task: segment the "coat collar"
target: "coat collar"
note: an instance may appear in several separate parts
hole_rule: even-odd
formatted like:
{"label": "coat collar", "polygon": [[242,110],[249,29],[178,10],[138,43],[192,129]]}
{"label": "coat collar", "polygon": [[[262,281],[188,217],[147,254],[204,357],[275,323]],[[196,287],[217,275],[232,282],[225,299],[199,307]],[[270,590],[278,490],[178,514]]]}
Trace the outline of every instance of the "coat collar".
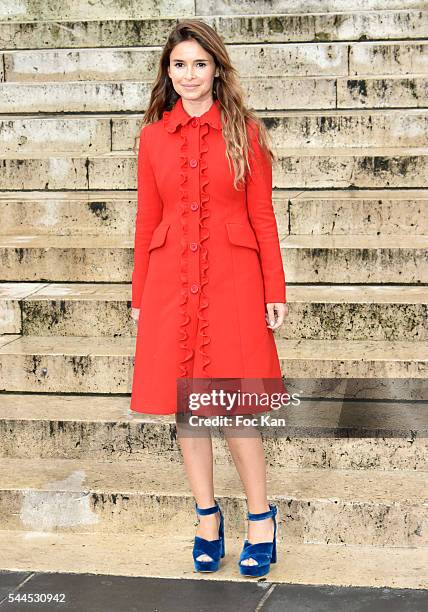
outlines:
{"label": "coat collar", "polygon": [[[178,125],[186,125],[192,118],[183,107],[181,95],[177,100],[171,111],[163,111],[163,117],[164,125],[167,131],[171,133],[175,131]],[[199,117],[200,124],[209,123],[212,127],[220,130],[222,127],[220,104],[219,100],[215,99],[209,109]]]}

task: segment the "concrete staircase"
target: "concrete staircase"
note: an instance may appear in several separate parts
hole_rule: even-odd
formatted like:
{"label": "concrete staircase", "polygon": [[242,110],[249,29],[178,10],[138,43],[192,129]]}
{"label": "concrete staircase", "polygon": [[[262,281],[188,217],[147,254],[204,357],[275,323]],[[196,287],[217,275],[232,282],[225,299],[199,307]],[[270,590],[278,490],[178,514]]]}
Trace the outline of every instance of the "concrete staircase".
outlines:
{"label": "concrete staircase", "polygon": [[[426,373],[427,358],[428,112],[428,15],[426,1],[366,0],[363,10],[350,12],[346,0],[229,1],[69,0],[60,3],[25,0],[0,3],[0,38],[3,51],[0,71],[1,217],[0,328],[0,569],[84,572],[200,579],[190,559],[196,520],[171,417],[132,414],[128,408],[136,327],[130,316],[133,227],[136,204],[136,160],[133,148],[155,73],[161,45],[177,18],[197,15],[219,29],[240,72],[250,105],[264,118],[280,158],[274,172],[274,201],[284,259],[290,315],[276,337],[285,380],[307,394],[302,406],[289,411],[287,428],[265,433],[270,497],[279,505],[279,563],[270,570],[269,581],[427,588],[428,544]],[[244,534],[245,498],[223,438],[214,431],[216,493],[225,510],[227,541],[223,570],[203,580],[240,580],[237,561]]]}

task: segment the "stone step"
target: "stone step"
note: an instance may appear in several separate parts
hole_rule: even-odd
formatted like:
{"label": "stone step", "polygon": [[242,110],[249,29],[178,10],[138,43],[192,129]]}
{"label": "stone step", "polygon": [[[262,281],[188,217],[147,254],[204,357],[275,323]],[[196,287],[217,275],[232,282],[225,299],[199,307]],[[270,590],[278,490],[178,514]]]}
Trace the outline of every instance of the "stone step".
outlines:
{"label": "stone step", "polygon": [[[281,14],[203,16],[201,20],[208,24],[221,34],[223,41],[227,44],[271,43],[328,41],[407,40],[426,37],[428,17],[426,11],[409,9],[361,12]],[[0,22],[0,46],[3,50],[22,49],[37,49],[43,40],[43,48],[119,47],[124,46],[140,46],[143,39],[146,46],[154,46],[163,45],[176,22],[174,18],[146,19],[106,19],[104,15],[101,19],[78,21],[41,21],[38,17],[37,28],[30,26],[25,22]]]}
{"label": "stone step", "polygon": [[[194,571],[192,556],[193,536],[133,534],[33,532],[0,530],[1,568],[9,571],[37,572],[84,573],[125,576],[237,582],[250,580],[239,575],[238,560],[244,541],[228,532],[225,539],[225,554],[220,571],[211,573],[198,573]],[[427,547],[352,546],[304,543],[294,544],[286,542],[278,542],[278,562],[271,566],[267,586],[270,582],[293,584],[379,587],[427,589],[428,581],[422,569],[428,564],[428,551]],[[189,513],[189,521],[194,520]]]}
{"label": "stone step", "polygon": [[[266,2],[259,0],[198,0],[194,3],[189,0],[160,1],[146,0],[129,0],[125,3],[121,0],[99,0],[93,4],[88,4],[87,0],[65,0],[60,6],[55,3],[40,5],[38,0],[22,0],[21,2],[3,3],[0,8],[0,21],[25,21],[29,22],[47,20],[98,20],[108,18],[115,20],[157,18],[168,16],[183,18],[187,17],[207,15],[261,14],[266,13]],[[275,14],[288,13],[294,14],[298,13],[341,12],[349,10],[349,3],[345,0],[272,0],[269,4],[269,13]],[[426,8],[426,2],[422,0],[366,0],[363,6],[359,7],[358,12],[380,11],[404,9],[406,10]]]}
{"label": "stone step", "polygon": [[34,236],[0,236],[0,255],[2,262],[1,275],[7,277],[0,280],[46,281],[50,280],[59,281],[107,282],[111,283],[131,281],[133,262],[133,241],[130,237],[110,236],[80,236],[32,235]]}
{"label": "stone step", "polygon": [[286,278],[289,282],[322,283],[368,283],[372,284],[397,283],[424,283],[428,281],[427,250],[428,236],[365,236],[337,235],[333,236],[323,235],[299,235],[284,237],[280,243],[282,251]]}
{"label": "stone step", "polygon": [[[135,349],[135,338],[125,337],[59,337],[23,336],[11,334],[0,336],[0,390],[12,392],[83,393],[130,393]],[[282,373],[285,379],[350,379],[350,393],[355,394],[353,389],[354,379],[373,379],[372,386],[363,397],[387,397],[391,399],[423,399],[419,387],[427,377],[428,341],[371,341],[283,339],[276,334],[277,344]],[[390,388],[383,383],[376,384],[377,379],[385,379],[391,382]],[[412,380],[417,390],[407,389]],[[371,386],[364,380],[367,389]]]}
{"label": "stone step", "polygon": [[[362,77],[355,79],[336,79],[337,101],[332,107],[343,108],[384,108],[393,107],[402,108],[423,107],[426,103],[428,92],[428,83],[426,77],[414,78],[410,75],[394,78],[389,76],[376,78]],[[278,103],[281,98],[277,96]],[[275,100],[270,103],[275,104]]]}
{"label": "stone step", "polygon": [[[428,240],[427,236],[318,235],[293,235],[280,238],[286,281],[292,283],[353,284],[357,283],[382,284],[388,283],[415,284],[428,282],[427,250]],[[130,237],[108,236],[5,235],[0,235],[1,281],[58,282],[105,282],[110,283],[131,282],[133,263],[133,241]]]}
{"label": "stone step", "polygon": [[349,148],[309,148],[305,147],[300,149],[284,148],[277,148],[277,162],[273,168],[273,187],[278,188],[296,189],[345,188],[413,188],[417,187],[426,188],[426,178],[428,174],[428,148]]}
{"label": "stone step", "polygon": [[[289,315],[278,333],[283,338],[300,338],[326,340],[428,340],[426,325],[428,302],[428,289],[420,286],[374,286],[346,285],[317,285],[288,286],[287,296]],[[0,333],[36,336],[136,336],[136,326],[130,316],[131,284],[51,283],[0,283]]]}
{"label": "stone step", "polygon": [[423,76],[428,76],[427,66],[428,44],[423,39],[418,41],[400,42],[362,42],[349,45],[349,75],[355,77],[359,76],[392,75],[404,75],[409,74]]}
{"label": "stone step", "polygon": [[[266,3],[260,0],[229,1],[217,0],[191,2],[187,0],[163,1],[156,2],[146,0],[142,3],[137,0],[129,0],[125,3],[121,0],[104,0],[88,5],[87,0],[67,0],[59,7],[55,3],[41,6],[36,0],[23,0],[25,1],[1,5],[0,20],[5,22],[18,21],[29,22],[47,20],[61,21],[66,20],[99,20],[108,18],[112,20],[130,20],[154,18],[195,16],[195,9],[197,16],[219,14],[217,15],[261,14],[266,13]],[[283,13],[299,14],[344,12],[349,9],[349,3],[344,0],[296,0],[289,1],[281,0],[274,0],[269,3],[269,13],[277,15]],[[400,10],[407,11],[426,8],[425,0],[407,0],[403,2],[396,0],[366,0],[364,7],[359,7],[357,13],[365,13],[373,11]]]}
{"label": "stone step", "polygon": [[[428,43],[422,40],[412,41],[398,41],[310,43],[285,43],[228,45],[228,52],[232,62],[242,77],[255,77],[259,74],[272,77],[321,76],[351,77],[384,76],[427,76]],[[3,56],[3,80],[7,82],[27,82],[108,81],[146,79],[155,79],[162,48],[116,47],[103,49],[97,48],[30,50],[4,51]]]}
{"label": "stone step", "polygon": [[[301,148],[305,147],[324,148],[354,148],[357,141],[360,147],[370,148],[387,147],[424,147],[428,139],[428,111],[415,109],[379,109],[346,111],[331,110],[319,111],[275,111],[258,113],[269,133],[273,147]],[[57,116],[49,117],[37,115],[21,117],[3,115],[0,119],[0,146],[5,157],[38,155],[42,152],[52,154],[86,154],[90,155],[132,150],[141,131],[143,115],[115,115],[103,115]]]}
{"label": "stone step", "polygon": [[[285,77],[281,75],[277,77],[261,76],[253,78],[241,78],[241,82],[249,107],[262,110],[308,109],[399,108],[411,108],[426,107],[428,103],[428,80],[423,77],[402,76],[377,78],[368,77],[353,79],[346,77]],[[116,112],[130,111],[141,112],[148,107],[152,85],[151,80],[125,81],[118,79],[114,82],[103,81],[91,82],[78,81],[70,82],[36,82],[0,83],[0,113],[11,113]],[[285,99],[283,91],[288,92]]]}
{"label": "stone step", "polygon": [[288,215],[284,214],[284,198],[280,198],[281,191],[274,191],[274,206],[280,234],[312,234],[347,235],[352,234],[377,236],[382,235],[401,235],[405,234],[428,235],[428,217],[426,213],[428,202],[428,190],[359,190],[344,190],[326,191],[306,190],[298,193],[289,192],[286,196],[288,200]]}
{"label": "stone step", "polygon": [[[0,467],[0,529],[80,533],[133,532],[193,535],[194,499],[189,489],[183,468],[174,461],[157,457],[150,459],[146,457],[143,462],[117,462],[59,459],[17,459],[3,458]],[[293,469],[269,467],[267,479],[270,500],[278,505],[278,537],[290,543],[302,543],[389,546],[426,546],[428,542],[426,530],[428,508],[425,485],[427,473],[407,471],[369,471],[321,469]],[[244,536],[246,501],[235,466],[226,464],[216,465],[214,484],[217,498],[225,514],[225,530]]]}
{"label": "stone step", "polygon": [[[428,148],[417,147],[411,148],[398,147],[372,148],[359,147],[335,148],[276,148],[277,160],[273,167],[273,188],[291,189],[400,188],[426,188],[426,177],[428,173]],[[137,188],[137,158],[133,151],[118,151],[97,155],[67,154],[51,156],[48,152],[41,151],[38,157],[26,157],[21,154],[19,158],[3,155],[1,160],[3,171],[0,177],[0,189],[9,191],[32,190],[128,190]]]}
{"label": "stone step", "polygon": [[[269,5],[269,13],[275,14],[280,13],[307,13],[344,11],[349,10],[349,2],[346,0],[270,0]],[[262,14],[266,12],[266,2],[262,0],[196,0],[196,15],[213,14],[245,14],[250,12]],[[420,9],[426,8],[426,2],[423,0],[404,0],[404,3],[397,0],[366,0],[364,4],[360,4],[356,10],[357,14],[375,10]]]}
{"label": "stone step", "polygon": [[[98,0],[94,3],[88,3],[88,0],[64,0],[60,5],[55,2],[41,3],[37,0],[22,0],[0,4],[0,21],[17,21],[38,22],[43,20],[86,19],[104,19],[108,14],[113,19],[157,18],[169,16],[176,17],[192,17],[195,13],[195,8],[193,0],[138,0]],[[408,8],[414,8],[410,3]],[[415,8],[419,8],[416,4]]]}
{"label": "stone step", "polygon": [[[49,117],[37,115],[22,117],[4,115],[0,117],[0,144],[2,152],[5,156],[36,155],[43,151],[48,152],[53,155],[76,154],[101,154],[122,148],[120,140],[112,145],[112,133],[117,130],[115,116],[110,117],[102,116],[82,116],[78,117],[62,116]],[[132,128],[139,135],[137,123],[137,118],[131,122]]]}
{"label": "stone step", "polygon": [[[427,437],[428,427],[425,405],[421,402],[395,402],[316,399],[302,399],[298,406],[291,405],[280,411],[287,424],[273,427],[267,425],[259,426],[263,439],[266,459],[269,466],[277,468],[388,470],[428,471]],[[89,459],[99,461],[110,460],[116,463],[159,458],[184,464],[177,442],[175,414],[161,416],[131,412],[129,396],[61,395],[2,393],[0,405],[0,454],[1,458],[46,459]],[[233,464],[230,453],[220,428],[211,426],[215,463]]]}
{"label": "stone step", "polygon": [[[284,236],[290,234],[327,234],[331,235],[352,233],[367,235],[428,235],[428,217],[425,212],[428,205],[428,189],[382,190],[303,190],[274,190],[272,196],[279,234]],[[46,191],[0,192],[0,216],[2,220],[2,235],[41,235],[48,234],[61,235],[100,235],[107,236],[118,235],[133,239],[136,208],[136,191]]]}
{"label": "stone step", "polygon": [[[386,109],[366,110],[346,111],[342,110],[316,111],[261,112],[260,115],[271,137],[273,146],[291,148],[312,147],[316,148],[331,147],[343,148],[352,147],[357,143],[361,147],[373,148],[384,147],[425,147],[428,139],[428,111],[409,109],[404,111],[399,109]],[[132,142],[127,146],[132,149]]]}
{"label": "stone step", "polygon": [[[118,235],[133,239],[136,210],[137,191],[77,191],[72,192],[62,191],[28,191],[14,192],[0,191],[0,216],[2,220],[2,235],[15,234],[43,235],[47,234],[62,235],[100,235],[107,236]],[[418,217],[417,206],[412,205],[411,211]],[[282,200],[284,208],[289,193],[286,192]],[[414,191],[411,199],[418,198],[419,191]],[[296,194],[295,190],[289,194]]]}
{"label": "stone step", "polygon": [[131,285],[123,283],[108,283],[102,284],[80,283],[49,284],[43,283],[0,283],[0,333],[11,334],[54,336],[136,336],[136,326],[130,315]]}

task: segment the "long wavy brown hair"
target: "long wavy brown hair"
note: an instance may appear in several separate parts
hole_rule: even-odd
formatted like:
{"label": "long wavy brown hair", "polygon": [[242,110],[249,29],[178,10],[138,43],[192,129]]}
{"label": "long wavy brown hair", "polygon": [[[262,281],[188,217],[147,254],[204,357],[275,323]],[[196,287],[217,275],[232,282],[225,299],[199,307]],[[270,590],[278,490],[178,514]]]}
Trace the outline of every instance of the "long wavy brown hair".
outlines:
{"label": "long wavy brown hair", "polygon": [[[170,55],[174,47],[181,42],[191,39],[196,40],[212,57],[218,69],[219,76],[214,77],[213,88],[213,99],[218,99],[221,107],[222,126],[226,147],[226,155],[230,168],[232,163],[234,170],[234,187],[238,190],[238,184],[245,180],[246,172],[251,173],[249,158],[251,149],[250,140],[247,130],[247,122],[251,120],[256,123],[259,143],[273,162],[275,156],[271,148],[270,138],[264,124],[255,113],[244,106],[244,94],[238,78],[238,74],[231,62],[224,43],[217,32],[210,26],[204,22],[196,19],[187,19],[179,22],[170,33],[161,55],[157,76],[152,89],[149,105],[142,120],[141,127],[160,120],[165,110],[171,110],[179,97],[174,88],[167,71],[170,61]],[[136,154],[136,147],[137,135],[133,149]]]}

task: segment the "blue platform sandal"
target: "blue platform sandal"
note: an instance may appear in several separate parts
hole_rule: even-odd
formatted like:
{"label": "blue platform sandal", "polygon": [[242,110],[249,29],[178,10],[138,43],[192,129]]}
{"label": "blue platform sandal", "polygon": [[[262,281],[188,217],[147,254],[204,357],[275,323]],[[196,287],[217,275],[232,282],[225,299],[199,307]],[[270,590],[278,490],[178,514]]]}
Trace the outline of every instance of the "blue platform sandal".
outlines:
{"label": "blue platform sandal", "polygon": [[[220,561],[225,555],[224,530],[224,520],[222,512],[217,502],[216,504],[209,508],[200,508],[195,504],[196,511],[198,515],[207,515],[215,513],[218,511],[220,514],[219,538],[215,540],[208,540],[196,535],[194,539],[193,553],[194,565],[197,572],[213,572],[218,570],[220,565]],[[211,560],[197,560],[200,555],[208,555]]]}
{"label": "blue platform sandal", "polygon": [[[270,563],[275,563],[277,559],[276,548],[276,521],[277,507],[273,504],[269,504],[270,510],[262,513],[255,513],[247,512],[247,520],[262,520],[272,516],[274,524],[274,533],[272,542],[263,542],[252,544],[246,539],[240,556],[239,562],[240,574],[246,576],[259,577],[267,574],[270,570]],[[251,558],[258,563],[251,565],[242,564],[242,561]]]}

